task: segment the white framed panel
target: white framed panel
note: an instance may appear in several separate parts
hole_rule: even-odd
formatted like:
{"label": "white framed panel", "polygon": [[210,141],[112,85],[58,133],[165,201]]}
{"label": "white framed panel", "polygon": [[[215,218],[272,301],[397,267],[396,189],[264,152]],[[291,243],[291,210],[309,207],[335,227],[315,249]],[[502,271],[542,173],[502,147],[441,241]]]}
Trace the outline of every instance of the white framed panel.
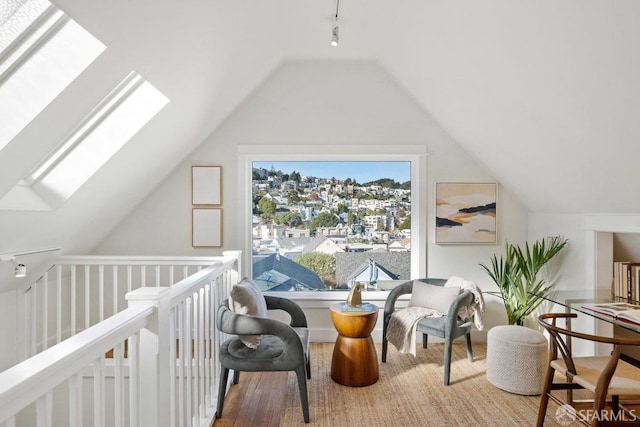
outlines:
{"label": "white framed panel", "polygon": [[192,247],[222,247],[222,209],[216,208],[192,208]]}
{"label": "white framed panel", "polygon": [[222,205],[222,195],[221,186],[222,168],[219,166],[192,166],[192,205]]}

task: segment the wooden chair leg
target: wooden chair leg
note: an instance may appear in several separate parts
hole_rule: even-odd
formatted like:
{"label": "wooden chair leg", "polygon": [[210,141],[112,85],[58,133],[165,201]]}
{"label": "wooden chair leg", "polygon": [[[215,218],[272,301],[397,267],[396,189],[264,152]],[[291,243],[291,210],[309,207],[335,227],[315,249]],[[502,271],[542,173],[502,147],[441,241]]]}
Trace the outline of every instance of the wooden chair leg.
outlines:
{"label": "wooden chair leg", "polygon": [[451,360],[452,340],[445,337],[444,356],[444,385],[448,386],[450,382],[450,370]]}
{"label": "wooden chair leg", "polygon": [[611,403],[612,409],[615,413],[616,412],[620,411],[619,397],[618,395],[614,395],[613,394]]}
{"label": "wooden chair leg", "polygon": [[219,390],[218,397],[217,408],[215,416],[217,418],[221,418],[223,409],[224,401],[226,393],[226,387],[228,379],[229,372],[229,368],[223,368],[221,374],[219,385]]}
{"label": "wooden chair leg", "polygon": [[545,417],[548,405],[549,398],[549,394],[551,391],[555,371],[550,365],[547,370],[544,389],[542,393],[538,412],[537,427],[543,427]]}
{"label": "wooden chair leg", "polygon": [[304,422],[308,424],[310,420],[309,413],[309,407],[308,400],[307,387],[305,373],[305,368],[306,367],[302,366],[296,369],[296,373],[298,381],[300,396],[302,407]]}
{"label": "wooden chair leg", "polygon": [[422,340],[422,344],[423,348],[427,348],[428,339],[428,335],[427,334],[423,334]]}
{"label": "wooden chair leg", "polygon": [[471,342],[471,337],[470,333],[467,333],[465,336],[466,341],[467,353],[467,357],[469,362],[473,362],[473,352]]}
{"label": "wooden chair leg", "polygon": [[386,362],[387,350],[388,342],[386,334],[387,334],[387,320],[383,325],[382,347],[381,361],[384,363]]}
{"label": "wooden chair leg", "polygon": [[233,371],[233,384],[238,384],[240,375],[240,371],[235,369]]}

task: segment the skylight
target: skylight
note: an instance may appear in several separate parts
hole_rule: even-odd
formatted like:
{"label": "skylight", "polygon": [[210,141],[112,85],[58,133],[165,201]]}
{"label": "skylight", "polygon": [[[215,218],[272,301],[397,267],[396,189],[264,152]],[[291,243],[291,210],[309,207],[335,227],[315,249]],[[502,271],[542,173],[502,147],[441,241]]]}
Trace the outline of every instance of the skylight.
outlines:
{"label": "skylight", "polygon": [[55,203],[65,200],[79,188],[153,117],[168,103],[169,99],[139,75],[133,71],[62,141],[58,149],[25,180],[32,188],[46,199]]}
{"label": "skylight", "polygon": [[[47,0],[1,0],[0,5],[0,115],[2,122],[0,129],[0,151],[8,144],[106,49],[103,44]],[[73,129],[58,145],[53,154],[44,160],[26,177],[0,199],[0,209],[41,210],[58,206],[77,190],[153,117],[170,101],[166,97],[137,73],[132,72]]]}
{"label": "skylight", "polygon": [[104,45],[61,11],[46,0],[4,0],[0,7],[0,115],[2,122],[0,129],[0,151],[54,99],[94,60],[105,50]]}

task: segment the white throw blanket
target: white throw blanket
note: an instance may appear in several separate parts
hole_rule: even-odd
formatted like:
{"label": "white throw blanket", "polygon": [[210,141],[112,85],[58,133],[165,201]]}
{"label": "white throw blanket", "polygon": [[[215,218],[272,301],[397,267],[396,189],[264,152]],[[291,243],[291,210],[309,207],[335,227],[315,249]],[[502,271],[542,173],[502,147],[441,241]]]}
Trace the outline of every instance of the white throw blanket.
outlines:
{"label": "white throw blanket", "polygon": [[457,286],[461,288],[461,290],[470,290],[474,296],[474,300],[470,306],[462,307],[459,311],[459,316],[464,319],[473,319],[475,325],[478,330],[482,330],[484,327],[484,317],[485,305],[481,289],[477,285],[476,283],[456,276],[451,276],[445,284],[445,287]]}
{"label": "white throw blanket", "polygon": [[399,352],[405,354],[409,353],[416,357],[416,324],[422,319],[428,317],[442,317],[443,314],[435,310],[427,308],[415,306],[410,306],[393,312],[390,318],[387,328],[387,336],[388,342],[392,344],[397,348]]}
{"label": "white throw blanket", "polygon": [[[444,314],[432,309],[415,306],[410,306],[393,312],[390,318],[387,328],[387,336],[388,342],[394,345],[400,353],[416,355],[416,330],[417,324],[421,319],[429,317],[442,317]],[[484,326],[484,301],[481,290],[475,283],[456,276],[452,276],[447,281],[445,287],[460,287],[461,290],[470,290],[474,297],[474,301],[468,306],[460,307],[458,314],[462,319],[473,319],[475,325],[478,330],[482,330]]]}

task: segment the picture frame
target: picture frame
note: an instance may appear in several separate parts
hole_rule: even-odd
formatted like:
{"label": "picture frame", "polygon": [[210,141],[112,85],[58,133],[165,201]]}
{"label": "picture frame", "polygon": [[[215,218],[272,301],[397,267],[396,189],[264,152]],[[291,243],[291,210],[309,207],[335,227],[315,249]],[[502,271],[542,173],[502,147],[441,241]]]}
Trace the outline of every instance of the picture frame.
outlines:
{"label": "picture frame", "polygon": [[222,208],[192,208],[192,247],[222,247]]}
{"label": "picture frame", "polygon": [[493,182],[435,182],[435,244],[497,244],[497,183]]}
{"label": "picture frame", "polygon": [[192,166],[192,205],[222,205],[222,166]]}

